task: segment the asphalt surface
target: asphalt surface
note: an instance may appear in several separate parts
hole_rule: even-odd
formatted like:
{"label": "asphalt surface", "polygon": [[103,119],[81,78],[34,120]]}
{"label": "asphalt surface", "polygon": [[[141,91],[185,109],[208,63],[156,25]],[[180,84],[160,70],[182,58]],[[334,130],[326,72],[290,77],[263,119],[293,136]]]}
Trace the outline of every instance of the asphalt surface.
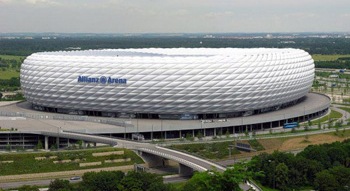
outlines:
{"label": "asphalt surface", "polygon": [[[37,186],[47,186],[51,183],[50,182],[54,180],[55,179],[48,179],[44,180],[40,180],[26,181],[14,182],[0,183],[0,188],[5,189],[19,188],[20,187],[24,185]],[[68,180],[72,183],[80,182],[82,180],[69,180],[69,178],[59,178],[61,179]]]}
{"label": "asphalt surface", "polygon": [[[47,186],[51,183],[50,182],[54,180],[55,179],[44,179],[46,180],[42,180],[24,181],[16,182],[0,183],[0,188],[5,189],[9,189],[18,188],[24,185],[37,186]],[[174,183],[187,181],[190,177],[172,176],[168,176],[163,178],[164,183]],[[77,183],[82,181],[82,179],[78,180],[68,180],[70,179],[68,178],[63,178],[61,179],[67,180],[71,183]]]}
{"label": "asphalt surface", "polygon": [[[194,169],[199,171],[203,171],[210,170],[214,168],[219,171],[223,171],[226,169],[220,165],[226,166],[234,161],[230,160],[218,164],[184,153],[164,148],[163,147],[147,143],[143,143],[131,141],[110,138],[78,133],[67,132],[62,130],[55,125],[50,124],[52,131],[39,131],[37,133],[52,136],[58,136],[66,138],[72,138],[94,142],[98,142],[112,145],[116,145],[118,147],[132,149],[150,153],[166,158],[170,159],[190,167]],[[47,180],[25,181],[17,182],[1,183],[0,186],[2,188],[12,188],[19,187],[23,185],[48,185],[52,179]],[[350,113],[335,107],[333,109],[343,114],[342,120],[346,123],[346,121]],[[185,179],[182,177],[173,177],[164,181],[170,182],[175,181],[182,181]],[[41,130],[46,129],[48,121],[46,120],[35,120],[45,124]],[[309,132],[306,134],[315,134],[334,131],[335,130],[325,130],[321,132]],[[262,130],[263,134],[268,134],[268,131],[263,132]],[[25,120],[23,121],[25,124],[29,121]],[[279,136],[282,137],[290,137],[289,136]],[[299,134],[294,136],[301,136]],[[270,138],[277,138],[274,136]],[[316,126],[311,128],[317,128]],[[29,128],[28,131],[32,131]]]}

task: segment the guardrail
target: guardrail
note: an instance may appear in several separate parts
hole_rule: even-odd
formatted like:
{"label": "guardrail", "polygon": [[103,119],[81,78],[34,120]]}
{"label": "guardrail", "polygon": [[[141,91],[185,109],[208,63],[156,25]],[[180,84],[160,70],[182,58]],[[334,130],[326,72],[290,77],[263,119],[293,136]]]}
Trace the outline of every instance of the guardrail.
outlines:
{"label": "guardrail", "polygon": [[246,180],[246,184],[252,188],[253,190],[258,191],[264,191],[252,180]]}

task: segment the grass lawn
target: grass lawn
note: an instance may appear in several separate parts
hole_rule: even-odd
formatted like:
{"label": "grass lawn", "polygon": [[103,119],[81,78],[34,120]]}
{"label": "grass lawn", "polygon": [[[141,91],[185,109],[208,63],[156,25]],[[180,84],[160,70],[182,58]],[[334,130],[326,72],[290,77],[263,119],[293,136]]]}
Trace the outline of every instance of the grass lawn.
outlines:
{"label": "grass lawn", "polygon": [[[229,145],[234,145],[234,141],[226,141],[224,142],[204,143],[183,144],[179,145],[173,145],[169,147],[172,149],[179,150],[191,153],[205,158],[212,159],[221,159],[225,158],[229,156]],[[236,149],[232,149],[232,154],[239,154],[240,152]]]}
{"label": "grass lawn", "polygon": [[328,55],[314,54],[313,56],[312,54],[312,59],[313,57],[314,61],[334,61],[338,59],[339,58],[346,57],[350,57],[350,55]]}
{"label": "grass lawn", "polygon": [[350,112],[350,108],[346,107],[339,107],[339,108],[348,112]]}
{"label": "grass lawn", "polygon": [[186,183],[187,182],[176,182],[174,183],[169,183],[170,187],[174,189],[171,190],[182,190],[184,186]]}
{"label": "grass lawn", "polygon": [[8,69],[8,68],[4,71],[3,72],[0,68],[0,79],[11,79],[13,77],[19,77],[20,75],[20,73],[15,70],[11,69]]}
{"label": "grass lawn", "polygon": [[[95,149],[89,149],[70,151],[45,152],[33,153],[12,153],[0,154],[0,175],[7,175],[26,174],[48,172],[53,172],[73,170],[89,169],[107,167],[123,166],[127,165],[131,165],[135,163],[143,163],[142,159],[137,156],[133,151],[124,149],[110,148],[101,148]],[[125,154],[119,155],[99,156],[95,157],[91,155],[94,153],[106,152],[113,151],[120,151],[123,150]],[[101,165],[80,167],[78,163],[89,163],[91,162],[101,162]],[[129,158],[132,160],[128,161],[115,163],[106,163],[105,160],[121,159],[125,159]],[[54,161],[62,161],[65,160],[72,160],[69,162],[63,162],[54,164]],[[46,157],[41,160],[36,160],[35,157]],[[4,161],[14,161],[10,163]],[[49,158],[53,156],[57,158]],[[78,159],[80,161],[73,161]]]}
{"label": "grass lawn", "polygon": [[327,122],[329,118],[330,119],[338,119],[342,117],[342,114],[336,111],[333,110],[332,109],[330,114],[323,117],[319,119],[312,121],[312,125],[316,125],[320,122],[321,123]]}

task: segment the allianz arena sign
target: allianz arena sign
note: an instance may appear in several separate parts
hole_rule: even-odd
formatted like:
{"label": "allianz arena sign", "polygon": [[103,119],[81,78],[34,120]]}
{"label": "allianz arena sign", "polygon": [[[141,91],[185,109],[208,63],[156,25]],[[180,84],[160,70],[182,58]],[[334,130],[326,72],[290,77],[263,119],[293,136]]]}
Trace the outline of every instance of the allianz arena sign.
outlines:
{"label": "allianz arena sign", "polygon": [[127,79],[121,78],[115,78],[103,76],[99,77],[80,76],[79,76],[78,77],[77,82],[80,83],[93,83],[110,84],[125,84],[127,83]]}

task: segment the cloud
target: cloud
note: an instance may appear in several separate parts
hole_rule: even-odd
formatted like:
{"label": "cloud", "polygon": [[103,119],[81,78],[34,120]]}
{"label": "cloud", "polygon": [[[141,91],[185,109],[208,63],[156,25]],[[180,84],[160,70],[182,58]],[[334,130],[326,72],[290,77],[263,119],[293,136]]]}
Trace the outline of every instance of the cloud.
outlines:
{"label": "cloud", "polygon": [[112,0],[0,0],[0,32],[106,32],[111,33],[158,32],[261,32],[318,31],[322,32],[331,31],[350,31],[350,25],[348,25],[350,1],[346,0],[309,0],[305,1],[285,0],[220,0],[214,1],[208,0]]}

